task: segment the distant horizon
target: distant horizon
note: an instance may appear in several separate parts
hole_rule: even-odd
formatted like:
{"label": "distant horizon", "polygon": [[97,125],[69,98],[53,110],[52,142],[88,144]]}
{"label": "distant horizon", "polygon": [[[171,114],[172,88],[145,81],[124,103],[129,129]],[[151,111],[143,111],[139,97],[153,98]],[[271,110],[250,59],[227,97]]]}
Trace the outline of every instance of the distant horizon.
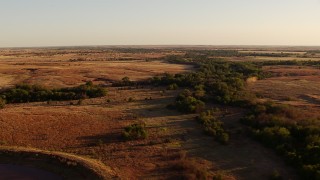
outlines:
{"label": "distant horizon", "polygon": [[45,46],[47,45],[41,46],[21,46],[1,47],[0,45],[0,49],[5,49],[24,48],[59,48],[78,47],[124,47],[128,48],[135,47],[182,47],[218,47],[216,48],[223,47],[245,47],[249,48],[260,47],[301,47],[320,48],[320,45],[217,45],[211,44],[213,45],[199,44],[132,44],[128,45],[124,44],[122,45],[118,44],[112,45],[113,44],[109,45],[55,45],[49,46],[51,45]]}

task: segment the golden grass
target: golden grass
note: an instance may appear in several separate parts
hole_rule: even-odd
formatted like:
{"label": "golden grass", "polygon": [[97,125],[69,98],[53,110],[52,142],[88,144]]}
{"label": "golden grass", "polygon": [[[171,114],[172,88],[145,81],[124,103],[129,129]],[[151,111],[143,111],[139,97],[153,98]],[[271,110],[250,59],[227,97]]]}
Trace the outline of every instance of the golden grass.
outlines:
{"label": "golden grass", "polygon": [[320,93],[319,91],[320,87],[320,73],[319,69],[311,67],[300,66],[268,66],[263,68],[265,71],[270,72],[278,77],[267,78],[267,79],[257,81],[253,83],[249,83],[247,89],[249,91],[258,94],[262,101],[274,101],[278,103],[292,105],[307,112],[308,114],[319,116],[319,108],[320,103],[319,99]]}
{"label": "golden grass", "polygon": [[11,50],[9,49],[0,51],[0,87],[7,87],[19,83],[41,84],[46,86],[53,87],[75,86],[87,81],[96,81],[99,83],[110,83],[110,81],[119,80],[126,76],[130,77],[131,80],[141,80],[165,73],[181,73],[187,71],[192,70],[192,66],[183,65],[169,64],[159,60],[148,62],[146,60],[155,58],[160,59],[168,53],[123,53],[110,51],[88,50],[65,50],[43,49],[33,49]]}
{"label": "golden grass", "polygon": [[[113,88],[108,88],[108,96],[101,98],[84,100],[80,106],[70,105],[72,101],[45,103],[47,102],[8,105],[5,109],[0,110],[0,125],[3,129],[0,133],[0,143],[7,146],[18,146],[29,147],[25,150],[40,148],[46,153],[57,152],[61,155],[72,159],[74,154],[88,161],[99,166],[100,161],[108,166],[104,170],[123,179],[164,179],[183,172],[167,169],[177,162],[175,158],[177,153],[183,150],[189,151],[193,156],[205,159],[216,166],[208,171],[212,174],[220,174],[215,172],[223,172],[233,179],[233,175],[244,179],[266,175],[271,171],[270,167],[277,167],[284,173],[288,171],[279,160],[274,158],[273,154],[254,142],[233,132],[229,146],[222,146],[215,143],[211,137],[204,136],[202,129],[194,119],[194,114],[183,115],[177,112],[165,109],[166,105],[172,102],[179,91],[165,91],[166,87],[143,87],[145,88],[128,90]],[[129,77],[134,80],[144,79],[164,72],[175,73],[185,72],[191,69],[191,66],[169,64],[159,61],[145,62],[144,57],[162,57],[166,54],[136,54],[105,52],[107,53],[85,53],[76,50],[67,52],[63,54],[55,54],[56,51],[39,51],[41,55],[36,55],[34,50],[21,51],[5,52],[8,56],[1,58],[0,63],[0,77],[14,77],[14,81],[3,80],[3,85],[12,85],[22,82],[43,84],[51,87],[72,86],[77,85],[89,80],[96,80],[96,83],[106,83],[112,80],[118,80],[125,76]],[[144,121],[149,135],[148,139],[135,141],[124,141],[121,137],[124,127],[138,121]],[[230,114],[226,114],[223,120],[229,128],[240,127],[239,120],[242,110],[227,108]],[[187,171],[198,163],[182,161],[183,165],[187,164]],[[116,58],[130,58],[135,59],[128,61],[117,61]],[[85,61],[68,61],[74,58],[85,58]],[[130,97],[136,100],[132,102],[127,102]],[[85,157],[95,158],[93,162]],[[253,86],[261,81],[252,82]]]}

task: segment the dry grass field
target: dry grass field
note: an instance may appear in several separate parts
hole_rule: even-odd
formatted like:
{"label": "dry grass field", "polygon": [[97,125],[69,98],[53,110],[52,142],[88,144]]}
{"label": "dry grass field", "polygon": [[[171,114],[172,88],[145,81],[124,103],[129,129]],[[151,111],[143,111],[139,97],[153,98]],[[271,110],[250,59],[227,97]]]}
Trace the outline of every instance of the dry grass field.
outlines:
{"label": "dry grass field", "polygon": [[305,110],[309,112],[314,112],[315,115],[319,115],[318,113],[320,106],[320,69],[312,67],[290,66],[265,66],[264,70],[271,73],[275,75],[276,77],[269,78],[262,80],[257,81],[248,85],[248,90],[256,93],[261,96],[263,100],[268,100],[275,101],[279,103],[292,105]]}
{"label": "dry grass field", "polygon": [[[139,80],[146,79],[153,76],[165,73],[180,73],[185,71],[192,70],[192,66],[186,66],[170,64],[158,61],[147,62],[145,59],[151,58],[149,54],[136,56],[130,53],[122,56],[128,56],[132,58],[132,60],[104,60],[97,58],[95,53],[90,53],[83,55],[85,53],[80,53],[79,57],[75,54],[58,54],[55,51],[55,55],[49,56],[42,55],[43,52],[39,50],[41,52],[35,51],[41,55],[25,55],[17,53],[13,55],[4,55],[0,53],[0,83],[1,87],[7,87],[15,84],[22,83],[39,84],[50,87],[56,87],[75,86],[88,81],[98,81],[102,83],[109,83],[115,80],[119,80],[126,76],[130,77],[133,80]],[[111,53],[107,53],[99,56],[107,56]],[[162,56],[158,54],[159,55],[151,55],[158,58]]]}
{"label": "dry grass field", "polygon": [[[237,121],[243,110],[229,108],[224,120],[232,131],[230,144],[226,146],[214,142],[212,138],[204,135],[199,124],[194,121],[194,115],[184,115],[164,108],[172,101],[176,92],[168,92],[161,96],[159,92],[164,89],[154,89],[118,90],[114,88],[109,88],[109,97],[85,100],[81,106],[71,106],[66,102],[62,103],[54,102],[49,105],[45,103],[35,103],[11,105],[0,111],[1,115],[0,126],[4,129],[0,134],[1,144],[8,146],[14,146],[33,147],[47,150],[65,152],[100,160],[111,168],[120,178],[154,178],[159,179],[172,178],[181,173],[179,169],[175,169],[176,164],[185,159],[185,153],[193,159],[185,162],[200,166],[213,175],[221,174],[226,178],[232,179],[253,178],[257,176],[267,177],[275,170],[279,171],[284,177],[294,177],[292,171],[285,168],[283,162],[271,152],[257,143],[237,133],[241,126]],[[146,140],[132,141],[123,141],[122,136],[123,128],[131,123],[145,121],[149,135]],[[127,102],[124,97],[135,97],[135,102]],[[152,101],[144,99],[152,96]],[[111,98],[111,102],[106,101]]]}
{"label": "dry grass field", "polygon": [[[226,146],[215,142],[212,137],[205,136],[201,127],[194,119],[195,114],[186,115],[165,108],[171,102],[182,89],[169,91],[164,87],[148,87],[120,88],[107,86],[108,95],[104,97],[84,100],[80,105],[76,105],[78,101],[42,102],[15,104],[8,104],[4,109],[0,109],[0,142],[2,146],[16,146],[74,154],[81,157],[88,157],[104,163],[120,179],[171,179],[190,174],[191,180],[194,174],[209,174],[209,177],[220,177],[224,179],[269,179],[270,175],[276,171],[280,173],[286,179],[296,179],[296,173],[283,162],[273,151],[250,139],[242,133],[244,126],[237,121],[245,114],[246,110],[239,108],[211,104],[212,107],[217,107],[223,110],[217,114],[225,124],[230,134],[230,143]],[[74,49],[70,50],[19,49],[15,50],[6,49],[0,51],[0,88],[8,88],[20,83],[37,84],[49,87],[71,87],[90,81],[99,84],[107,85],[126,76],[133,80],[143,80],[166,72],[171,73],[181,73],[194,70],[192,66],[184,65],[170,64],[160,60],[167,54],[179,54],[181,51],[145,53],[118,53],[111,51]],[[274,66],[263,69],[278,76],[249,83],[248,91],[260,94],[263,100],[271,100],[311,109],[318,110],[320,101],[320,69],[293,66]],[[136,122],[145,123],[149,138],[143,140],[125,141],[122,136],[124,127]]]}

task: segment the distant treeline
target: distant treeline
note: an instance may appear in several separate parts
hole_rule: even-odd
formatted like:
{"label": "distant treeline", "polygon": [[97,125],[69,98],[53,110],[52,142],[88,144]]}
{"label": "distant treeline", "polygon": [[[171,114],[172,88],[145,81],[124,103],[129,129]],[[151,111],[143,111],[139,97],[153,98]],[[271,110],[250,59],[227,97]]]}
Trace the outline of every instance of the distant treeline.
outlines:
{"label": "distant treeline", "polygon": [[252,52],[240,52],[236,50],[190,50],[192,51],[187,51],[184,57],[185,58],[197,58],[202,56],[203,57],[236,57],[255,56],[274,57],[289,57],[293,54],[280,52],[278,53],[270,53]]}
{"label": "distant treeline", "polygon": [[315,54],[320,53],[320,50],[310,50],[312,51],[307,51],[308,54]]}
{"label": "distant treeline", "polygon": [[0,93],[0,98],[7,103],[19,103],[34,102],[51,101],[76,100],[80,99],[89,98],[101,97],[106,95],[106,90],[102,87],[92,84],[92,81],[87,83],[76,87],[56,89],[50,89],[37,85],[32,85],[24,84],[18,85],[14,88],[5,90]]}
{"label": "distant treeline", "polygon": [[185,55],[185,58],[198,58],[199,56],[216,57],[229,57],[238,56],[241,54],[238,51],[234,50],[189,50],[191,51],[187,51]]}
{"label": "distant treeline", "polygon": [[264,53],[250,52],[251,53],[246,52],[242,52],[241,54],[240,52],[241,56],[256,56],[271,57],[289,57],[293,55],[289,53],[281,53],[283,52],[275,53]]}
{"label": "distant treeline", "polygon": [[312,60],[306,61],[289,60],[286,61],[274,60],[272,61],[263,61],[253,63],[256,64],[260,66],[265,66],[282,65],[288,65],[305,66],[320,66],[320,61],[310,61]]}
{"label": "distant treeline", "polygon": [[111,50],[122,53],[155,53],[170,52],[171,50],[164,49],[152,48],[113,48],[109,49]]}

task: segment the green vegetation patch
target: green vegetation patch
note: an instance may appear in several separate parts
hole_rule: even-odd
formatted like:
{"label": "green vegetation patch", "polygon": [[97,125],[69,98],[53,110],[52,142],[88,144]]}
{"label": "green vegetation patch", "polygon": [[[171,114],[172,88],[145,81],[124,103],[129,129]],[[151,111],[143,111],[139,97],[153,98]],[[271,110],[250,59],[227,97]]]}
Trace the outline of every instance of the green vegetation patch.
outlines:
{"label": "green vegetation patch", "polygon": [[87,82],[86,84],[75,87],[68,88],[54,89],[50,89],[37,85],[32,85],[24,84],[18,85],[14,88],[5,90],[2,92],[0,94],[1,99],[8,103],[18,103],[35,102],[52,101],[75,100],[89,98],[93,98],[105,96],[107,92],[104,88],[96,85],[93,85],[92,82]]}
{"label": "green vegetation patch", "polygon": [[137,123],[130,125],[124,128],[123,136],[125,140],[131,140],[146,139],[148,135],[147,131],[145,129],[145,124]]}
{"label": "green vegetation patch", "polygon": [[251,127],[250,133],[252,137],[261,142],[265,145],[277,151],[280,155],[284,157],[287,163],[294,166],[299,170],[300,174],[303,179],[320,179],[320,128],[319,119],[305,119],[303,114],[292,107],[281,105],[277,105],[270,103],[261,104],[253,105],[249,114],[245,117],[241,119],[241,122]]}
{"label": "green vegetation patch", "polygon": [[223,122],[222,122],[213,116],[214,112],[212,111],[205,111],[207,112],[202,112],[197,118],[196,116],[197,121],[201,123],[203,126],[206,134],[214,137],[216,141],[220,142],[222,144],[227,144],[229,140],[229,135],[225,130],[223,127]]}
{"label": "green vegetation patch", "polygon": [[166,106],[170,109],[176,109],[181,112],[188,113],[202,112],[205,107],[205,103],[202,101],[196,98],[192,93],[192,92],[187,89],[186,89],[181,93],[180,93],[175,102]]}

